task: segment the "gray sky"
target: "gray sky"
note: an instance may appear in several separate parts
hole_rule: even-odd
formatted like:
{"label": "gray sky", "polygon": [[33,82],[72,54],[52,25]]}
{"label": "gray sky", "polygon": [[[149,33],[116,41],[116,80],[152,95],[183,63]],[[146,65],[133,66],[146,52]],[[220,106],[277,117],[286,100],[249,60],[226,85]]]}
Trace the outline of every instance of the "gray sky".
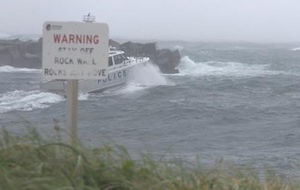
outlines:
{"label": "gray sky", "polygon": [[98,22],[107,22],[110,26],[110,33],[112,38],[151,39],[180,40],[192,40],[207,41],[214,40],[268,42],[291,42],[296,41],[300,42],[300,0],[105,0],[3,0],[0,7],[0,32],[19,34],[40,34],[43,21],[81,21],[83,15],[90,12],[96,16]]}

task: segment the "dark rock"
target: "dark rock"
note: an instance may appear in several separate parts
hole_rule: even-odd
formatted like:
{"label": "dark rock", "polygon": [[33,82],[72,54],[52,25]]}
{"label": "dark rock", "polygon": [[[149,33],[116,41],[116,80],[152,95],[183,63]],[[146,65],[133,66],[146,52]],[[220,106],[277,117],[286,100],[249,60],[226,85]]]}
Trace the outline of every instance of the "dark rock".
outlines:
{"label": "dark rock", "polygon": [[[42,38],[37,41],[26,41],[26,42],[18,40],[0,40],[0,65],[10,65],[16,67],[41,68],[42,52]],[[179,50],[173,51],[166,49],[157,49],[155,43],[145,43],[147,44],[128,42],[121,44],[113,40],[109,41],[110,46],[115,47],[124,51],[127,56],[140,57],[149,57],[152,62],[157,65],[163,73],[176,73],[179,71],[175,69],[179,64],[180,62],[180,55]]]}
{"label": "dark rock", "polygon": [[29,41],[23,42],[25,41],[15,40],[0,40],[0,65],[10,65],[16,67],[37,68],[41,68],[42,46],[42,41],[40,40],[37,42]]}
{"label": "dark rock", "polygon": [[139,43],[127,42],[120,45],[120,49],[124,51],[127,56],[138,57],[148,57],[153,60],[154,59],[156,58],[156,52],[157,54],[156,45],[155,43],[149,43],[143,44]]}
{"label": "dark rock", "polygon": [[181,57],[179,52],[178,50],[172,51],[168,49],[162,49],[157,51],[157,57],[154,61],[159,67],[161,71],[161,72],[166,73],[172,74],[180,72],[175,68],[179,65]]}
{"label": "dark rock", "polygon": [[111,39],[109,39],[109,45],[118,49],[119,49],[120,43],[117,42]]}

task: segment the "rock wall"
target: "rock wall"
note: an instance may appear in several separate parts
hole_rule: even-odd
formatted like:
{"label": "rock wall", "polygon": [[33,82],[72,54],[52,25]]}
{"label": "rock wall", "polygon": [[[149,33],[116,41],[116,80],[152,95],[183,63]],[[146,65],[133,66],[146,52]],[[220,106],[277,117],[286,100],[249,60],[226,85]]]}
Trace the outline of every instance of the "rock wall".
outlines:
{"label": "rock wall", "polygon": [[42,41],[41,39],[38,41],[26,41],[26,42],[18,40],[0,40],[0,65],[10,65],[16,67],[38,68],[41,68],[42,46]]}
{"label": "rock wall", "polygon": [[[37,68],[41,68],[42,50],[42,38],[38,41],[26,41],[26,42],[18,40],[0,40],[0,65],[10,65],[16,67]],[[172,51],[168,49],[157,49],[155,43],[144,43],[146,44],[138,43],[128,42],[121,44],[115,41],[110,40],[110,45],[115,47],[124,51],[127,56],[142,57],[149,57],[152,62],[157,65],[163,73],[176,73],[179,71],[175,69],[180,62],[181,55],[178,50]]]}

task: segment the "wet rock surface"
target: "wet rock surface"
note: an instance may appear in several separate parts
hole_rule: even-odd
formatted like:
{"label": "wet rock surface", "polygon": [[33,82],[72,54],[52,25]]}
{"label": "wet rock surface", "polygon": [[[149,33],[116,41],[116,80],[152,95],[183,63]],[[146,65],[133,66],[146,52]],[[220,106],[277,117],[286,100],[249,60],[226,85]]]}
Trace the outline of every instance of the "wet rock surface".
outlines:
{"label": "wet rock surface", "polygon": [[[37,68],[41,68],[42,66],[41,62],[42,58],[42,38],[37,41],[22,41],[17,39],[15,40],[0,40],[0,65],[10,65],[16,67]],[[110,39],[110,45],[125,52],[126,56],[143,57],[149,57],[152,63],[156,64],[160,69],[164,73],[176,73],[179,71],[175,68],[179,65],[181,56],[178,50],[173,51],[168,49],[157,49],[156,43],[144,43],[126,42],[122,44]]]}
{"label": "wet rock surface", "polygon": [[10,65],[16,67],[37,68],[41,68],[42,46],[42,41],[41,39],[37,41],[22,41],[17,39],[15,40],[0,40],[0,65]]}

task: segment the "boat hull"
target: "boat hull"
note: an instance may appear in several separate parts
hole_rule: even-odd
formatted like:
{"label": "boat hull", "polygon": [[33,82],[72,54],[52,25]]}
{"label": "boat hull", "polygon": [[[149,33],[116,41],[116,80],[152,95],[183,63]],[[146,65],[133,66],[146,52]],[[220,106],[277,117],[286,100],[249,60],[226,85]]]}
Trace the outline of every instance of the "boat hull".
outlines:
{"label": "boat hull", "polygon": [[88,93],[99,92],[112,88],[126,84],[131,68],[126,68],[128,69],[117,70],[119,71],[110,72],[107,77],[107,78],[99,80],[79,80],[79,91],[84,93]]}
{"label": "boat hull", "polygon": [[[137,64],[124,67],[116,68],[109,70],[106,78],[105,79],[97,80],[79,80],[79,92],[84,93],[88,93],[99,92],[112,88],[126,84],[130,75],[132,74],[132,70],[133,68],[138,66],[138,65],[147,63],[147,61],[145,61]],[[65,95],[66,90],[67,86],[67,81],[65,80],[52,80],[54,81],[49,81],[42,84],[41,87],[44,90],[62,95]]]}

